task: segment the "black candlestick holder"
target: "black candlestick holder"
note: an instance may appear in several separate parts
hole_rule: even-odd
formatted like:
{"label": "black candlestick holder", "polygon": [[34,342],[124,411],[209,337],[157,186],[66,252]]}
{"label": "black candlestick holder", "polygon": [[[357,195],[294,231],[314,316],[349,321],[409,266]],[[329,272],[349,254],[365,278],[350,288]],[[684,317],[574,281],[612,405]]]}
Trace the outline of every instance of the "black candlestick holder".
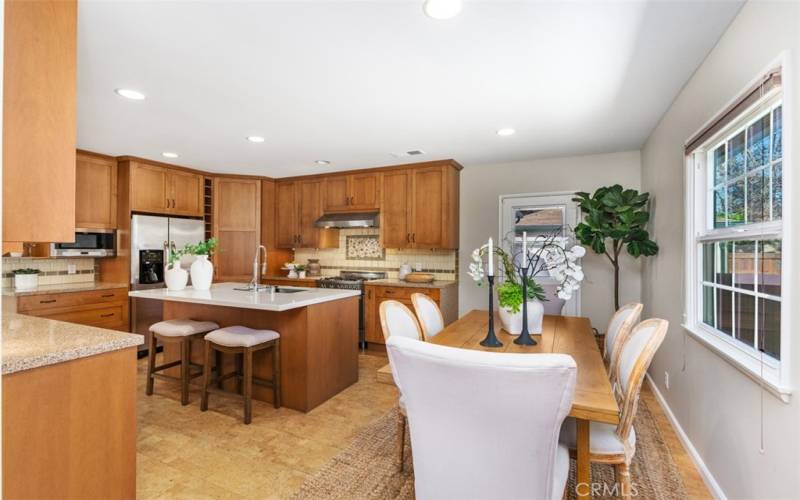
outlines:
{"label": "black candlestick holder", "polygon": [[522,329],[520,335],[513,341],[515,344],[533,346],[539,343],[530,335],[528,327],[527,300],[528,302],[527,289],[527,281],[529,269],[529,265],[519,269],[522,280]]}
{"label": "black candlestick holder", "polygon": [[486,276],[489,284],[489,310],[488,329],[486,337],[479,343],[483,346],[495,348],[500,347],[503,345],[496,337],[494,327],[494,317],[493,294],[494,276]]}

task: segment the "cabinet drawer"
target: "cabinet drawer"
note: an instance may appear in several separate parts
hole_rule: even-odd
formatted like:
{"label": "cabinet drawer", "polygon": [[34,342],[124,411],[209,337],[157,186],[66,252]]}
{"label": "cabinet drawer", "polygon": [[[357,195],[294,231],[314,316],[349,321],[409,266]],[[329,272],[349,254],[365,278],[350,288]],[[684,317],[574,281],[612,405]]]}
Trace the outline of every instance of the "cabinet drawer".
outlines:
{"label": "cabinet drawer", "polygon": [[385,298],[398,300],[402,302],[404,298],[409,301],[413,293],[421,293],[427,295],[438,302],[439,298],[439,290],[432,288],[420,288],[398,287],[393,287],[378,286],[374,287],[377,298]]}
{"label": "cabinet drawer", "polygon": [[123,321],[123,305],[115,305],[113,306],[64,312],[49,314],[41,314],[40,316],[50,319],[75,323],[92,326],[103,326],[121,324]]}
{"label": "cabinet drawer", "polygon": [[85,292],[78,292],[58,293],[43,295],[22,296],[18,298],[18,312],[23,313],[55,308],[70,307],[84,305],[127,301],[127,295],[128,291],[125,287],[116,289],[96,290]]}

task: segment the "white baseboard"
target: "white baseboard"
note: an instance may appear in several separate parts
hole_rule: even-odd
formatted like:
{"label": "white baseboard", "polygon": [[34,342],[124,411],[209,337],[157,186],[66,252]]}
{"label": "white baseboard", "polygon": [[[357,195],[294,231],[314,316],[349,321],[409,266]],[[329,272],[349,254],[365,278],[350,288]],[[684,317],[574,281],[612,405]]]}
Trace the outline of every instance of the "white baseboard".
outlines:
{"label": "white baseboard", "polygon": [[662,407],[677,435],[694,462],[711,494],[717,499],[722,500],[727,500],[726,495],[709,470],[706,466],[702,458],[688,437],[670,408],[665,399],[654,382],[649,373],[646,373],[646,377],[649,383],[651,389]]}

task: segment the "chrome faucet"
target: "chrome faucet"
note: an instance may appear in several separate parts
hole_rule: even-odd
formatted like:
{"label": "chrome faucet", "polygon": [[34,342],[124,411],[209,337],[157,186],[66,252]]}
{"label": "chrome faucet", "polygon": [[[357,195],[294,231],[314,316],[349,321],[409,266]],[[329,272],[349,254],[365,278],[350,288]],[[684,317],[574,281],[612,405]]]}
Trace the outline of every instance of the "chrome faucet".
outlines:
{"label": "chrome faucet", "polygon": [[[256,291],[260,290],[260,286],[259,284],[261,275],[266,273],[268,256],[266,247],[262,245],[258,245],[255,254],[253,264],[253,275],[249,287]],[[264,262],[259,262],[263,250]],[[270,287],[264,287],[265,289]]]}

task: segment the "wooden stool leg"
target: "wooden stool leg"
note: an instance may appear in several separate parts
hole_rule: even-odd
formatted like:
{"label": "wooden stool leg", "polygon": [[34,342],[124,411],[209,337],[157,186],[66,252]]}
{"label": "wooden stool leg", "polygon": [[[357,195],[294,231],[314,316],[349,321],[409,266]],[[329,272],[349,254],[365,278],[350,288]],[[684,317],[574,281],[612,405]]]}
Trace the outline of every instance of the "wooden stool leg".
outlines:
{"label": "wooden stool leg", "polygon": [[629,468],[627,464],[623,463],[615,465],[615,471],[620,489],[620,498],[624,500],[631,500],[631,480]]}
{"label": "wooden stool leg", "polygon": [[217,388],[222,389],[223,387],[223,382],[220,380],[223,374],[223,359],[222,352],[215,350],[215,364],[217,372],[216,376],[217,384]]}
{"label": "wooden stool leg", "polygon": [[244,385],[243,391],[244,405],[244,424],[250,424],[252,419],[252,388],[253,366],[253,354],[250,348],[243,348],[244,365],[243,369]]}
{"label": "wooden stool leg", "polygon": [[156,357],[157,340],[155,334],[151,332],[148,347],[148,359],[147,378],[146,393],[148,396],[153,394],[154,386],[154,379],[153,375],[155,367]]}
{"label": "wooden stool leg", "polygon": [[244,356],[240,356],[236,355],[238,356],[234,356],[235,360],[235,369],[238,376],[236,377],[237,381],[237,385],[236,392],[239,394],[243,394],[243,370]]}
{"label": "wooden stool leg", "polygon": [[273,355],[273,398],[274,408],[279,409],[281,406],[281,377],[280,354],[280,339],[277,339],[272,349]]}
{"label": "wooden stool leg", "polygon": [[208,341],[204,341],[204,357],[203,378],[201,398],[201,411],[206,411],[208,407],[208,390],[210,383],[212,367],[211,366],[211,343]]}
{"label": "wooden stool leg", "polygon": [[181,404],[185,406],[189,404],[189,385],[191,345],[189,338],[185,338],[180,341],[181,355],[180,375],[181,393]]}

